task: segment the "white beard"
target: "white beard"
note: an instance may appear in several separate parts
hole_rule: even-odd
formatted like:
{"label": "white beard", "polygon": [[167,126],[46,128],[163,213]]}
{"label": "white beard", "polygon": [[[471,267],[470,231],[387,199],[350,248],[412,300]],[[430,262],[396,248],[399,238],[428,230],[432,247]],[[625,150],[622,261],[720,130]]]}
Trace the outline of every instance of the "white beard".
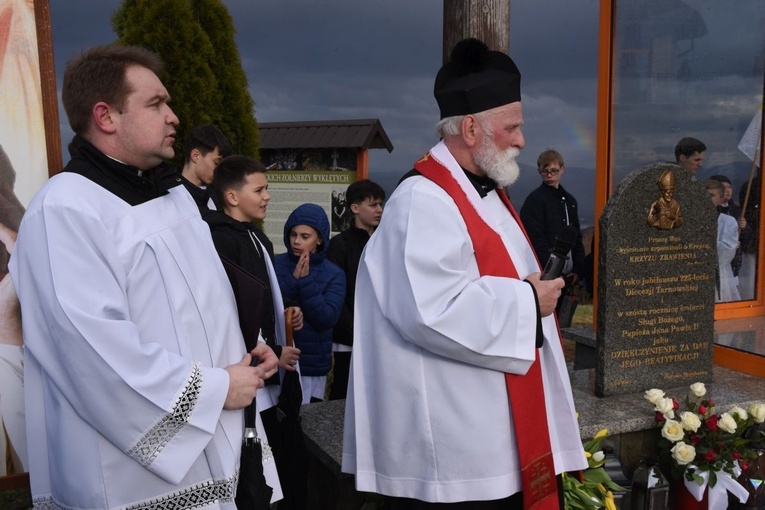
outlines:
{"label": "white beard", "polygon": [[520,171],[516,159],[521,151],[515,147],[511,147],[503,151],[499,150],[491,138],[491,134],[489,132],[474,156],[475,164],[490,178],[497,182],[499,186],[504,187],[510,186],[517,180]]}

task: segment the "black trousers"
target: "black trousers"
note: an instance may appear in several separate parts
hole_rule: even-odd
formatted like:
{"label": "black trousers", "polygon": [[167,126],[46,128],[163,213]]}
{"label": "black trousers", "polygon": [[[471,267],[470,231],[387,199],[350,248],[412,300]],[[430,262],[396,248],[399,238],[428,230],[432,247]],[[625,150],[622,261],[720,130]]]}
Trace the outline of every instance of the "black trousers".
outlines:
{"label": "black trousers", "polygon": [[337,351],[333,353],[334,360],[333,373],[333,378],[330,390],[329,400],[346,399],[352,351]]}
{"label": "black trousers", "polygon": [[[413,499],[403,498],[387,497],[382,510],[437,510],[441,509],[448,510],[523,510],[523,493],[519,492],[509,497],[500,500],[482,501],[474,501],[451,503],[431,503]],[[562,478],[559,474],[556,478],[558,487],[559,505],[561,510],[565,510],[563,500]]]}

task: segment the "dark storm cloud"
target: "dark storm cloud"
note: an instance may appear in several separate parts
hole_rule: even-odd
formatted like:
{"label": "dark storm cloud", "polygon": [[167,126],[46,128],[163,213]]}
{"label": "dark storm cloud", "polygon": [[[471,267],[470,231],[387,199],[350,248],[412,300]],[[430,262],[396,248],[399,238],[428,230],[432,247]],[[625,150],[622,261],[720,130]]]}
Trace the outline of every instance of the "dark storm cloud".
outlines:
{"label": "dark storm cloud", "polygon": [[383,150],[371,150],[369,170],[373,179],[383,179],[382,173],[402,174],[436,141],[433,126],[439,115],[432,93],[432,82],[441,62],[442,26],[442,2],[415,2],[400,0],[378,3],[367,2],[288,0],[260,2],[255,9],[247,4],[232,2],[228,4],[237,26],[237,40],[260,122],[368,118],[379,118],[395,148],[392,155]]}
{"label": "dark storm cloud", "polygon": [[50,0],[50,6],[55,59],[56,63],[56,74],[60,84],[66,62],[77,52],[95,45],[111,43],[116,39],[110,23],[111,16],[119,4],[111,1],[83,0],[64,1],[60,0]]}
{"label": "dark storm cloud", "polygon": [[328,72],[342,74],[363,74],[375,76],[403,76],[418,72],[423,66],[418,56],[432,55],[440,59],[442,12],[440,1],[414,2],[407,0],[397,0],[382,2],[335,0],[270,0],[255,2],[226,2],[236,22],[237,36],[241,51],[252,56],[257,64],[264,63],[269,64],[262,72]]}
{"label": "dark storm cloud", "polygon": [[[333,0],[260,0],[253,2],[225,1],[234,20],[238,46],[259,122],[369,118],[379,118],[396,149],[390,154],[383,150],[370,151],[370,177],[392,184],[438,140],[433,129],[439,113],[432,92],[433,80],[442,60],[442,1],[391,0],[384,2]],[[525,168],[533,168],[539,152],[550,145],[559,148],[567,158],[567,164],[594,167],[594,145],[597,61],[598,1],[513,0],[511,18],[511,54],[523,72],[523,98],[527,147],[519,157]],[[51,1],[57,74],[60,83],[65,63],[77,50],[114,41],[109,18],[120,3],[89,0]],[[523,172],[517,189],[529,189],[539,181],[533,169]],[[65,146],[72,135],[62,114],[62,138]],[[524,198],[515,192],[516,201]]]}
{"label": "dark storm cloud", "polygon": [[[256,114],[260,122],[362,118],[380,118],[396,149],[392,157],[401,159],[386,166],[393,168],[410,164],[417,157],[413,154],[403,154],[401,148],[409,145],[406,138],[413,134],[407,127],[418,124],[427,141],[416,153],[422,152],[432,141],[432,123],[438,116],[432,93],[432,79],[440,64],[441,38],[441,2],[412,2],[401,0],[379,3],[338,1],[270,0],[254,2],[226,2],[236,25],[236,38],[251,93],[256,103]],[[69,2],[53,2],[52,13],[58,77],[60,82],[65,63],[78,49],[114,41],[109,18],[120,3],[73,0]],[[63,139],[68,140],[72,134],[65,125]]]}
{"label": "dark storm cloud", "polygon": [[575,2],[563,2],[559,0],[516,0],[512,2],[511,19],[511,34],[510,53],[524,75],[524,85],[529,80],[533,83],[537,80],[552,80],[562,84],[568,79],[590,78],[597,75],[598,36],[599,22],[599,0],[579,0]]}
{"label": "dark storm cloud", "polygon": [[[236,38],[259,122],[379,118],[396,149],[392,154],[376,149],[370,153],[370,177],[385,183],[388,190],[437,139],[433,127],[439,115],[432,93],[433,79],[441,63],[443,2],[434,0],[388,0],[384,2],[336,0],[225,0],[236,24]],[[556,147],[564,156],[568,171],[564,185],[573,189],[581,204],[591,203],[595,148],[600,0],[512,0],[510,53],[522,72],[526,147],[519,158],[523,170],[518,183],[509,191],[517,205],[540,180],[535,170],[536,156],[547,147]],[[675,140],[685,133],[716,141],[708,157],[710,166],[727,164],[738,157],[734,141],[741,135],[761,98],[761,86],[752,88],[751,81],[762,82],[762,43],[751,45],[755,37],[741,26],[763,26],[765,11],[763,0],[736,0],[734,9],[724,0],[622,0],[617,10],[623,15],[634,7],[634,18],[644,19],[671,8],[687,12],[692,25],[701,20],[706,26],[706,34],[686,40],[689,20],[672,18],[666,22],[683,28],[665,31],[672,39],[680,39],[675,49],[687,63],[687,77],[673,86],[681,96],[695,90],[696,100],[722,111],[711,123],[709,110],[690,105],[682,115],[670,108],[649,109],[653,117],[645,121],[645,130],[635,142],[635,164],[670,159]],[[56,73],[60,84],[65,62],[78,50],[115,40],[109,20],[121,1],[51,0]],[[62,111],[62,138],[64,146],[72,136]],[[650,49],[645,41],[629,41],[627,47]],[[641,29],[649,32],[659,26],[649,24]],[[583,222],[592,223],[591,213]]]}
{"label": "dark storm cloud", "polygon": [[[379,172],[404,173],[436,140],[433,127],[439,112],[432,96],[433,79],[441,63],[442,27],[442,2],[387,2],[372,9],[367,2],[290,0],[286,2],[261,2],[257,9],[233,3],[229,6],[238,26],[237,37],[260,121],[316,120],[338,118],[380,118],[395,147],[393,154],[373,150],[370,161],[373,175]],[[511,53],[523,72],[524,105],[528,148],[521,155],[521,162],[534,165],[538,153],[546,147],[554,145],[569,151],[571,162],[594,166],[594,150],[589,139],[593,137],[596,99],[598,0],[587,0],[574,6],[559,0],[524,1],[516,0],[512,5]],[[579,139],[572,141],[572,126],[582,126]],[[535,174],[521,178],[538,179]]]}

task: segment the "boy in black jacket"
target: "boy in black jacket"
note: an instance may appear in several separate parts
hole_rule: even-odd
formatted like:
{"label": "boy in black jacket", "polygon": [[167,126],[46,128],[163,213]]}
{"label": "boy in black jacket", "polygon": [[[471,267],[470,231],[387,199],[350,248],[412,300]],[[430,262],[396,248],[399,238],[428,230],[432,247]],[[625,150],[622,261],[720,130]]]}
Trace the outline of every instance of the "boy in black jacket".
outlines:
{"label": "boy in black jacket", "polygon": [[334,329],[333,356],[334,360],[333,375],[329,399],[346,399],[353,337],[354,294],[357,271],[362,252],[368,240],[380,222],[386,193],[380,185],[368,179],[353,182],[347,189],[346,194],[347,205],[353,215],[353,220],[347,229],[330,240],[327,259],[341,268],[346,274],[346,295],[340,318]]}
{"label": "boy in black jacket", "polygon": [[[279,358],[279,368],[291,372],[295,372],[300,353],[299,349],[284,345],[284,306],[273,266],[273,244],[254,222],[265,220],[267,206],[270,199],[264,165],[257,160],[244,156],[236,155],[225,158],[215,169],[212,182],[213,199],[223,210],[209,210],[202,215],[209,226],[217,252],[251,273],[267,286],[262,307],[261,335]],[[281,455],[286,455],[285,442],[291,440],[281,426],[276,405],[280,391],[278,373],[265,383],[271,403],[260,402],[258,406],[269,443],[272,448],[285,499],[283,504],[289,508],[295,501],[299,494],[304,495],[303,482],[296,469],[285,470],[291,463]],[[294,311],[292,325],[295,330],[302,329],[303,317],[299,307],[292,307]]]}
{"label": "boy in black jacket", "polygon": [[184,143],[184,152],[185,156],[184,165],[180,172],[171,167],[164,168],[156,178],[157,188],[162,192],[180,184],[185,185],[203,215],[209,208],[210,194],[209,187],[212,181],[214,170],[221,161],[233,153],[232,147],[228,139],[219,128],[213,125],[205,125],[194,128],[190,131]]}
{"label": "boy in black jacket", "polygon": [[571,326],[571,315],[566,313],[561,313],[561,308],[565,301],[571,299],[573,287],[584,275],[585,267],[585,256],[582,240],[577,201],[559,182],[566,169],[561,154],[553,149],[547,149],[540,154],[537,161],[538,171],[543,183],[528,195],[520,211],[521,220],[542,268],[544,268],[552,252],[556,238],[563,228],[569,225],[576,229],[576,240],[564,266],[562,273],[566,282],[566,287],[562,293],[556,309],[561,328]]}
{"label": "boy in black jacket", "polygon": [[[265,219],[267,206],[270,199],[264,164],[249,157],[236,155],[225,158],[215,170],[212,187],[216,202],[221,206],[222,211],[216,210],[207,211],[203,217],[210,227],[214,244],[219,254],[234,262],[257,277],[267,288],[264,302],[261,333],[265,341],[273,348],[280,360],[280,367],[292,372],[299,357],[299,350],[287,348],[288,356],[283,347],[277,344],[276,331],[276,320],[283,320],[282,310],[276,310],[274,296],[280,296],[279,288],[272,289],[271,278],[273,271],[273,244],[254,222]],[[292,325],[296,329],[302,328],[302,312],[296,307]],[[281,297],[278,300],[281,309]]]}

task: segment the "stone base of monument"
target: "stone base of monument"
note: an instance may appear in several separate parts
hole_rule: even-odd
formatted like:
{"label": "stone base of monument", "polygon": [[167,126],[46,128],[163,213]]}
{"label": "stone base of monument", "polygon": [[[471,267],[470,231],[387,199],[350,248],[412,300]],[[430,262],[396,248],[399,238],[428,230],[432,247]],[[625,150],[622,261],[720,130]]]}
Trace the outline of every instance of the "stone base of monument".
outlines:
{"label": "stone base of monument", "polygon": [[[621,458],[626,474],[630,476],[642,458],[658,456],[657,447],[660,429],[656,426],[653,409],[644,398],[642,392],[628,393],[605,397],[595,397],[595,369],[573,370],[573,364],[568,364],[576,410],[579,414],[580,435],[583,440],[589,439],[602,429],[608,429],[609,435],[607,440],[614,448],[615,453]],[[340,473],[345,400],[307,404],[302,407],[302,422],[311,460],[309,474],[309,499],[312,508],[343,509],[360,508],[364,502],[373,500],[375,496],[355,491],[353,476]],[[746,409],[752,403],[765,403],[765,379],[715,365],[713,369],[713,382],[707,384],[707,390],[714,399],[719,410],[724,411],[735,405]],[[685,395],[688,390],[687,386],[669,387],[660,388],[671,395]]]}

